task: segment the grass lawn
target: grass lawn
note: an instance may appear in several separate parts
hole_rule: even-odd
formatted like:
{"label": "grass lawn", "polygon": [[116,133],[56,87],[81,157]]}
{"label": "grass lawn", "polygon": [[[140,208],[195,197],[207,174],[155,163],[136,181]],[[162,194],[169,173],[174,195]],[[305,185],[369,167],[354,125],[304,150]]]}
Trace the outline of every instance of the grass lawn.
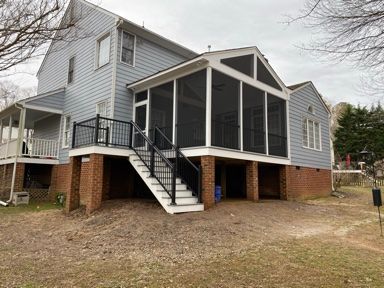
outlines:
{"label": "grass lawn", "polygon": [[372,205],[370,189],[342,187],[345,198],[328,197],[299,202],[267,200],[256,203],[245,201],[234,201],[222,202],[214,208],[201,213],[173,215],[166,214],[156,202],[134,200],[106,201],[101,210],[88,217],[79,212],[66,216],[53,204],[36,204],[25,207],[0,208],[0,274],[3,280],[0,287],[384,287],[384,240],[380,235],[376,210]]}

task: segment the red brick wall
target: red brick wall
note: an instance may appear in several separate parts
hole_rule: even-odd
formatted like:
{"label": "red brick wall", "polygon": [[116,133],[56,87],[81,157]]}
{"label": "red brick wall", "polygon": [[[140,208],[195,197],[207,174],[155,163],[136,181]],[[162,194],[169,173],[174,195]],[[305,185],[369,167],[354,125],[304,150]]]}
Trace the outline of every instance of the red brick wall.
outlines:
{"label": "red brick wall", "polygon": [[331,170],[302,167],[300,169],[296,169],[296,166],[285,166],[286,172],[286,189],[287,199],[298,199],[309,198],[322,197],[329,196],[332,190],[332,183]]}
{"label": "red brick wall", "polygon": [[259,199],[259,193],[258,188],[259,184],[258,177],[258,162],[254,161],[248,161],[246,165],[246,187],[247,199],[253,201],[258,201]]}
{"label": "red brick wall", "polygon": [[213,156],[202,156],[201,158],[202,176],[202,200],[204,204],[204,209],[207,209],[213,206],[214,206],[215,202],[214,196],[215,184],[215,157]]}
{"label": "red brick wall", "polygon": [[[8,198],[6,199],[7,201],[10,195],[12,179],[13,171],[13,165],[15,164],[7,164],[5,165],[1,165],[0,168],[0,198]],[[19,192],[23,191],[25,164],[23,163],[17,163],[15,180],[14,189],[15,192]]]}
{"label": "red brick wall", "polygon": [[86,205],[87,199],[88,188],[90,184],[90,163],[88,162],[82,162],[81,165],[81,178],[79,190],[80,196],[80,205]]}
{"label": "red brick wall", "polygon": [[98,154],[91,154],[90,156],[88,181],[87,190],[87,196],[86,209],[87,215],[98,209],[101,205],[103,195],[104,179],[104,155]]}
{"label": "red brick wall", "polygon": [[53,202],[54,201],[57,193],[62,193],[67,194],[69,189],[69,164],[62,164],[58,165],[54,165],[52,168],[51,182],[50,191],[50,198]]}

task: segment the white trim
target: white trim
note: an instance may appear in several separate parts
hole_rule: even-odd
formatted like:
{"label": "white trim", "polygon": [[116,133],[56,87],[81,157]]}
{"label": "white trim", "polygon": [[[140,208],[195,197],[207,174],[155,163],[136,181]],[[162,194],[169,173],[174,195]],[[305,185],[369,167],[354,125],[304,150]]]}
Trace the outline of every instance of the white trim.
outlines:
{"label": "white trim", "polygon": [[181,150],[185,156],[190,157],[207,156],[211,156],[227,158],[242,160],[246,160],[285,165],[290,165],[291,163],[289,159],[285,157],[271,156],[260,154],[248,152],[243,152],[224,148],[220,147],[195,147],[193,148],[182,148]]}
{"label": "white trim", "polygon": [[176,132],[177,110],[177,82],[176,78],[173,82],[173,107],[172,124],[172,143],[175,144],[176,144]]}
{"label": "white trim", "polygon": [[[301,133],[302,137],[301,138],[301,144],[302,148],[307,149],[313,151],[317,151],[321,152],[322,150],[322,145],[321,126],[321,121],[313,117],[305,115],[302,115],[301,120]],[[309,124],[308,120],[309,121],[313,122],[313,134],[314,148],[311,148],[309,142]],[[309,146],[305,146],[303,142],[303,120],[307,121],[306,122],[307,128],[307,145]],[[316,122],[319,126],[319,144],[320,148],[318,149],[316,149],[316,137],[315,128],[315,124]]]}
{"label": "white trim", "polygon": [[56,114],[63,114],[63,110],[52,108],[45,107],[41,106],[32,105],[28,104],[25,104],[24,107],[25,108],[33,110],[41,111]]}
{"label": "white trim", "polygon": [[[114,117],[115,107],[116,88],[117,68],[117,63],[118,51],[117,46],[118,48],[118,30],[117,26],[115,26],[113,30],[113,35],[114,41],[112,61],[113,61],[112,72],[112,80],[111,95],[110,106],[111,104],[110,112],[110,116],[113,120]],[[120,25],[119,24],[118,21],[116,25]]]}
{"label": "white trim", "polygon": [[264,109],[265,113],[264,113],[265,131],[265,141],[266,155],[269,155],[269,143],[268,126],[268,100],[267,93],[268,92],[264,91]]}
{"label": "white trim", "polygon": [[117,156],[129,157],[133,152],[131,149],[115,148],[104,147],[98,146],[90,146],[88,147],[78,148],[69,150],[69,157],[73,157],[78,156],[93,154],[99,154]]}
{"label": "white trim", "polygon": [[[100,114],[101,117],[109,117],[108,110],[108,100],[106,99],[100,101],[95,104],[95,110],[96,114]],[[105,106],[105,114],[100,113],[100,111],[98,111],[98,108],[100,104],[104,104]]]}
{"label": "white trim", "polygon": [[286,110],[286,124],[287,146],[287,154],[289,159],[291,159],[291,144],[290,140],[291,136],[290,125],[290,119],[289,114],[290,116],[289,102],[287,101],[285,102]]}
{"label": "white trim", "polygon": [[61,92],[65,92],[65,87],[64,87],[57,89],[34,96],[24,99],[20,101],[17,102],[21,104],[26,104],[30,101],[39,100],[37,99],[43,98],[57,94]]}
{"label": "white trim", "polygon": [[[120,57],[119,59],[121,64],[127,65],[131,67],[135,67],[136,51],[136,42],[137,38],[135,34],[132,33],[127,31],[128,30],[121,29],[120,48]],[[127,62],[122,61],[123,38],[123,34],[124,32],[134,37],[133,57],[133,64],[125,63]]]}
{"label": "white trim", "polygon": [[240,131],[239,135],[240,139],[239,144],[240,142],[240,150],[243,151],[243,108],[243,82],[241,81],[240,80],[239,95],[240,93],[239,98],[239,115]]}
{"label": "white trim", "polygon": [[[26,157],[18,157],[17,159],[17,163],[39,164],[46,164],[53,165],[57,165],[59,164],[59,160],[53,159],[32,158]],[[13,164],[15,161],[15,157],[11,158],[0,160],[0,165]]]}
{"label": "white trim", "polygon": [[212,69],[211,67],[207,67],[206,72],[206,99],[206,134],[205,138],[206,146],[211,146],[211,123],[212,103]]}
{"label": "white trim", "polygon": [[[72,85],[75,80],[75,59],[76,59],[75,55],[73,55],[69,57],[68,61],[67,78],[67,84],[66,84],[67,86]],[[70,82],[68,81],[69,79],[70,66],[70,62],[73,58],[73,64],[72,81]]]}

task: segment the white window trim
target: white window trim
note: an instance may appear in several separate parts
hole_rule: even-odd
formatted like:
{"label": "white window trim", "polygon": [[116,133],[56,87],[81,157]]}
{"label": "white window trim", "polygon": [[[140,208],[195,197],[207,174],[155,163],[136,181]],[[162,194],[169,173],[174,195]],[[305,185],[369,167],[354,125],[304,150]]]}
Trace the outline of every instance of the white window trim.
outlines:
{"label": "white window trim", "polygon": [[[95,108],[96,114],[100,114],[101,117],[106,117],[110,116],[108,114],[108,100],[103,100],[98,102],[97,102],[95,106]],[[98,110],[98,108],[100,104],[105,104],[105,115],[102,115]]]}
{"label": "white window trim", "polygon": [[[137,38],[136,35],[129,32],[125,30],[123,30],[121,31],[120,46],[120,63],[131,67],[135,67],[136,53],[136,42]],[[122,61],[123,37],[124,32],[133,36],[134,38],[133,58],[133,64],[125,63],[127,62]]]}
{"label": "white window trim", "polygon": [[[98,36],[95,43],[95,70],[101,69],[103,67],[107,66],[111,61],[111,41],[112,33],[109,31]],[[101,66],[99,66],[99,59],[100,41],[108,37],[109,35],[109,44],[110,46],[108,58],[108,62],[104,64]]]}
{"label": "white window trim", "polygon": [[[69,57],[68,61],[67,78],[67,85],[72,85],[74,83],[75,79],[75,62],[76,60],[75,55],[73,55]],[[70,62],[71,59],[73,59],[73,70],[72,81],[70,82],[68,82],[69,78],[69,74]]]}
{"label": "white window trim", "polygon": [[[69,125],[71,122],[72,118],[71,114],[65,114],[63,118],[63,123],[62,140],[62,148],[69,148],[70,144],[71,134],[71,126],[70,124],[68,130],[66,130],[67,120],[68,116],[70,118],[70,122]],[[68,142],[69,143],[65,144],[66,137],[65,136],[66,131],[69,131],[68,132]]]}
{"label": "white window trim", "polygon": [[[307,124],[307,144],[308,146],[305,146],[303,142],[303,138],[301,139],[302,143],[302,147],[305,149],[313,150],[318,151],[322,151],[322,143],[321,122],[317,119],[312,118],[307,116],[302,116],[301,127],[301,131],[303,134],[303,128],[302,126],[303,120],[306,120]],[[309,147],[309,129],[308,121],[312,121],[314,124],[317,123],[319,124],[319,149],[316,149],[316,144],[315,129],[315,125],[313,125],[314,144],[314,148]]]}

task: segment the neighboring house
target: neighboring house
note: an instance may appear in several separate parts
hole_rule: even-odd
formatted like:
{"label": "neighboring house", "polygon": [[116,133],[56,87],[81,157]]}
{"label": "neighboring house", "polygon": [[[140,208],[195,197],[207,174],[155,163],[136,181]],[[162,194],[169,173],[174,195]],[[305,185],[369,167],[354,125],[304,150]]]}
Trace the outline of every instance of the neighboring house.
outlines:
{"label": "neighboring house", "polygon": [[67,193],[66,210],[71,211],[83,203],[90,213],[101,206],[102,199],[155,196],[167,212],[173,213],[203,210],[214,205],[215,186],[220,186],[223,198],[243,198],[256,201],[260,198],[288,199],[329,195],[331,191],[331,164],[329,138],[329,111],[313,84],[308,82],[288,87],[283,83],[257,48],[251,47],[206,53],[198,55],[192,51],[83,0],[70,2],[69,15],[82,15],[80,26],[87,36],[66,44],[52,43],[38,73],[38,96],[19,102],[0,113],[1,127],[12,125],[20,128],[18,138],[13,141],[9,135],[1,135],[5,143],[0,148],[0,165],[4,165],[3,183],[0,192],[21,191],[35,182],[42,182],[52,195],[59,192]]}

